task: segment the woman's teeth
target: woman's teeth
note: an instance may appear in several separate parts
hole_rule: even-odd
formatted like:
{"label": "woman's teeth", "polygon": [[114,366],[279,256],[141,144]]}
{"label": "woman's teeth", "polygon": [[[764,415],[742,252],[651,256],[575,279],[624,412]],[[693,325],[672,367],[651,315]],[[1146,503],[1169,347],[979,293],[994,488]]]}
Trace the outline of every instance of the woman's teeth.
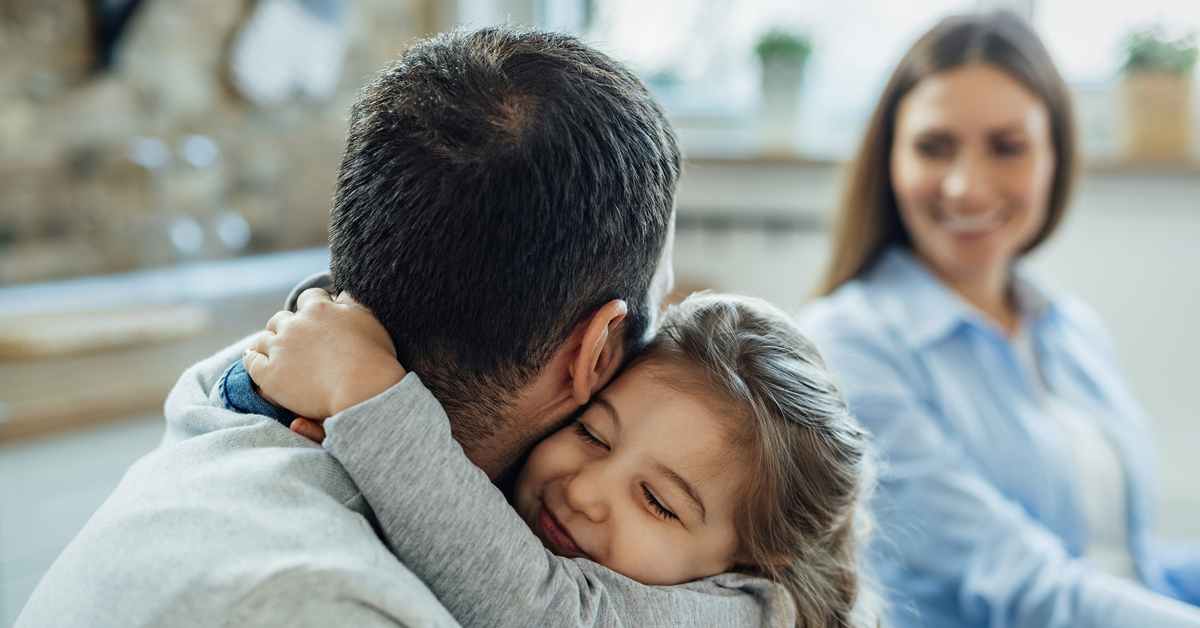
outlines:
{"label": "woman's teeth", "polygon": [[955,214],[945,214],[938,219],[948,230],[963,234],[975,234],[989,231],[999,226],[1004,220],[1003,212],[991,212],[986,214],[967,216]]}

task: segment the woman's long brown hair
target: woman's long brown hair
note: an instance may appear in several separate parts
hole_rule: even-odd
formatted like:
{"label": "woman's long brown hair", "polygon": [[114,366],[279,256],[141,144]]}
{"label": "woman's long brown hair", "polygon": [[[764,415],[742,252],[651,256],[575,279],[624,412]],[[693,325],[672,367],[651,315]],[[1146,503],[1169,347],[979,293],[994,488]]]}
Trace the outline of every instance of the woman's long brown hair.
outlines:
{"label": "woman's long brown hair", "polygon": [[828,295],[847,282],[867,273],[890,245],[910,245],[910,237],[902,224],[890,174],[896,115],[900,102],[918,83],[930,76],[972,63],[989,64],[1005,71],[1044,101],[1049,113],[1056,168],[1048,201],[1046,223],[1021,254],[1029,252],[1046,240],[1060,223],[1066,207],[1076,168],[1075,129],[1070,93],[1040,39],[1025,21],[1008,11],[947,17],[918,40],[902,59],[888,83],[873,114],[855,160],[851,163],[834,227],[834,254],[818,289],[818,295]]}

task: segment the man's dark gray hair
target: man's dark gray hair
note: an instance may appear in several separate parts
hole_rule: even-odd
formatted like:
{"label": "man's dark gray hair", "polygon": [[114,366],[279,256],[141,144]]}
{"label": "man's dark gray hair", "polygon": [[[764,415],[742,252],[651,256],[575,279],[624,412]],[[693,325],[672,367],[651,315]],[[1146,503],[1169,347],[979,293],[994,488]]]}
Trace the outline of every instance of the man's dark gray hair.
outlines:
{"label": "man's dark gray hair", "polygon": [[420,375],[453,419],[456,437],[465,444],[491,435],[497,421],[489,420],[541,371],[578,324],[611,299],[627,301],[626,355],[631,355],[652,319],[647,295],[667,234],[680,167],[678,144],[661,107],[642,82],[617,62],[566,35],[502,27],[443,34],[413,45],[367,87],[352,110],[349,136],[333,203],[331,233],[333,280],[374,313],[391,335],[402,364]]}

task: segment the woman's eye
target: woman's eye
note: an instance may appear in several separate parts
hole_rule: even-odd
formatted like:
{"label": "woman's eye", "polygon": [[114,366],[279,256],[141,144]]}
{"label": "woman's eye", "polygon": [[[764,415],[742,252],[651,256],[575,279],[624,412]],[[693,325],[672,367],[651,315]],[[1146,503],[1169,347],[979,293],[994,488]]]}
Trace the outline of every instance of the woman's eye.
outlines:
{"label": "woman's eye", "polygon": [[651,509],[660,517],[667,520],[678,520],[678,517],[659,502],[644,484],[642,487],[642,491]]}
{"label": "woman's eye", "polygon": [[993,149],[996,154],[1003,156],[1019,156],[1025,154],[1027,150],[1027,144],[1024,142],[1010,142],[994,142]]}
{"label": "woman's eye", "polygon": [[590,432],[590,430],[580,421],[576,421],[575,426],[575,430],[580,437],[586,442],[592,445],[608,450],[610,447]]}
{"label": "woman's eye", "polygon": [[940,157],[948,157],[951,153],[951,147],[948,142],[939,140],[923,140],[916,142],[915,147],[917,153],[925,157],[937,158]]}

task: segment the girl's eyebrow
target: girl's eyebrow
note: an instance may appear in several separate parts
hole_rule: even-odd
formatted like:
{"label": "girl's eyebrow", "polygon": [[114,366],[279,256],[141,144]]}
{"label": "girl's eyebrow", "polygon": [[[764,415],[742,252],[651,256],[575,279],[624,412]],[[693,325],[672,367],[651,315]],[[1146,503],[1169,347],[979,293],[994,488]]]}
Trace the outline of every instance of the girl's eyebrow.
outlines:
{"label": "girl's eyebrow", "polygon": [[659,462],[655,461],[653,463],[655,470],[666,477],[678,486],[689,498],[700,518],[703,524],[706,519],[706,508],[700,498],[698,493],[687,480],[668,467]]}
{"label": "girl's eyebrow", "polygon": [[614,407],[607,400],[599,396],[593,397],[592,402],[604,409],[614,422],[618,435],[621,431],[621,421]]}

